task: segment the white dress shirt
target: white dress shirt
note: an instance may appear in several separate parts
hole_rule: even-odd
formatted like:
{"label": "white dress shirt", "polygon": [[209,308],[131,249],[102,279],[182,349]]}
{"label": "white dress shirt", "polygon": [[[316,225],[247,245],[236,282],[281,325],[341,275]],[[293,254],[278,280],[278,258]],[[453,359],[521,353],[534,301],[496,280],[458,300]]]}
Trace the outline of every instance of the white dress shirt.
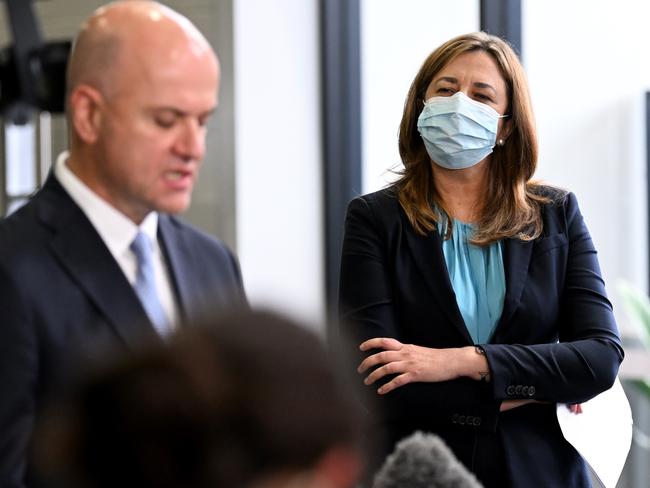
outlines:
{"label": "white dress shirt", "polygon": [[95,193],[70,170],[66,163],[69,153],[65,150],[57,159],[54,170],[54,175],[72,199],[81,209],[94,227],[120,267],[131,285],[135,284],[137,269],[137,260],[130,246],[139,230],[144,232],[154,245],[154,267],[156,288],[160,301],[170,324],[177,324],[178,313],[168,269],[161,251],[157,236],[158,216],[156,212],[150,212],[139,226]]}

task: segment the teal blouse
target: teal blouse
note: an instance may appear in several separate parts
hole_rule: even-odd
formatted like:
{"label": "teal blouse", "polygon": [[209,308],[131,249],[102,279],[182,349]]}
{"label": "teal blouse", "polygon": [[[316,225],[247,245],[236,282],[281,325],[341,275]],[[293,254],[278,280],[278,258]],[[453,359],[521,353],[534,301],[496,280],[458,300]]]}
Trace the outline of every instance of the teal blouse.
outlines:
{"label": "teal blouse", "polygon": [[[451,238],[443,240],[442,247],[451,283],[455,292],[458,305],[466,326],[475,344],[481,344],[488,343],[502,313],[505,293],[505,277],[501,241],[483,247],[475,246],[469,242],[474,226],[466,223],[453,219]],[[439,229],[444,236],[446,226],[442,225]]]}

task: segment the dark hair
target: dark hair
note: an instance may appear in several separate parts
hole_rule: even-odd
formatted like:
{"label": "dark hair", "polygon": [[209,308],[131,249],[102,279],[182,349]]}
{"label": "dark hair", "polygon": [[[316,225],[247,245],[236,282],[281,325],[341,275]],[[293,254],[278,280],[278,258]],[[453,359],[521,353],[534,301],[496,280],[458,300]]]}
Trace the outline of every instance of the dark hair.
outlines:
{"label": "dark hair", "polygon": [[151,348],[83,382],[69,402],[63,434],[57,441],[57,461],[86,486],[96,488],[113,487],[164,488],[243,487],[277,470],[303,470],[313,466],[328,449],[334,447],[356,447],[361,428],[357,408],[348,392],[330,366],[325,349],[316,336],[290,321],[270,313],[257,312],[228,315],[184,330],[168,344]]}
{"label": "dark hair", "polygon": [[477,32],[456,37],[444,43],[430,54],[424,62],[412,83],[408,93],[400,126],[399,149],[404,168],[401,177],[396,183],[400,203],[414,229],[422,235],[436,228],[438,216],[433,207],[439,208],[447,219],[447,212],[435,189],[431,162],[417,128],[417,119],[422,109],[426,91],[434,76],[450,62],[462,54],[480,50],[491,56],[498,66],[506,84],[508,100],[507,114],[512,130],[504,145],[495,147],[489,167],[488,197],[472,241],[476,244],[483,245],[503,238],[514,237],[525,240],[532,240],[542,233],[541,205],[549,200],[540,195],[539,185],[530,181],[535,171],[537,162],[537,141],[532,110],[525,73],[513,49],[503,39],[481,32]]}

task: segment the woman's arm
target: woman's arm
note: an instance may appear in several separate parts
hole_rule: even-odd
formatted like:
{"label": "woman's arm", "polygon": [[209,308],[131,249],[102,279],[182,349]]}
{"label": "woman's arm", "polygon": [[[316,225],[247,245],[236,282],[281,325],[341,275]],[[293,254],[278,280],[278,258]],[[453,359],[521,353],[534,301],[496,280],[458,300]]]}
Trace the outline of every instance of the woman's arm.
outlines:
{"label": "woman's arm", "polygon": [[463,377],[467,377],[476,380],[489,381],[489,367],[485,355],[480,348],[470,346],[459,348],[450,348],[438,349],[419,346],[411,344],[403,344],[394,338],[374,338],[361,343],[360,351],[377,350],[382,350],[367,357],[359,366],[357,372],[362,374],[370,370],[364,381],[367,386],[389,375],[395,375],[391,380],[379,387],[378,394],[385,394],[400,386],[415,382],[439,382],[452,380]]}
{"label": "woman's arm", "polygon": [[[568,245],[565,262],[548,261],[548,265],[560,267],[564,275],[563,286],[558,290],[543,290],[550,298],[541,293],[529,296],[529,302],[536,298],[542,307],[545,300],[559,300],[559,312],[554,327],[559,341],[540,344],[483,344],[493,378],[492,383],[494,398],[505,399],[529,398],[537,400],[573,404],[584,402],[611,386],[616,377],[623,353],[611,305],[607,297],[595,249],[573,194],[568,194],[562,206],[550,210],[560,213],[565,222]],[[531,326],[521,319],[518,327]],[[538,271],[545,264],[536,263]],[[546,273],[558,272],[550,269]]]}
{"label": "woman's arm", "polygon": [[[391,264],[387,255],[389,237],[386,233],[385,226],[379,225],[370,204],[361,197],[350,202],[347,213],[341,265],[340,298],[341,320],[345,341],[356,353],[357,363],[349,369],[355,374],[354,368],[364,359],[379,351],[370,346],[359,352],[359,345],[370,339],[379,338],[391,339],[400,344],[400,329],[397,321],[393,290],[400,286],[400,277],[391,275]],[[373,396],[380,399],[379,406],[387,411],[389,416],[414,418],[425,417],[430,421],[451,422],[456,418],[470,416],[478,428],[495,429],[500,402],[493,399],[490,386],[486,383],[459,376],[435,383],[411,382],[386,394]],[[377,385],[372,386],[373,391],[394,377],[391,373],[378,380]],[[423,351],[416,346],[408,346],[409,351]],[[472,347],[465,352],[478,356]],[[359,376],[357,380],[361,384],[363,377]],[[485,359],[477,358],[484,363]]]}
{"label": "woman's arm", "polygon": [[[374,337],[364,337],[360,350],[369,353],[359,366],[358,372],[366,375],[365,384],[372,385],[378,382],[377,391],[381,396],[412,383],[433,383],[448,382],[460,379],[487,380],[494,378],[491,387],[493,399],[502,400],[501,411],[533,402],[561,402],[575,404],[587,400],[610,386],[614,379],[623,354],[609,301],[607,300],[594,248],[573,195],[569,195],[564,207],[569,245],[565,272],[566,278],[564,289],[557,293],[561,298],[559,337],[563,342],[531,345],[509,344],[486,344],[479,348],[472,347],[437,349],[399,342],[393,322],[385,320],[378,323],[392,325],[392,335],[382,334],[382,327],[376,327],[377,333]],[[387,288],[383,300],[375,300],[375,305],[383,304],[390,311],[390,296]],[[382,269],[379,253],[371,256]],[[375,284],[384,282],[375,276]],[[378,249],[381,242],[375,242]]]}

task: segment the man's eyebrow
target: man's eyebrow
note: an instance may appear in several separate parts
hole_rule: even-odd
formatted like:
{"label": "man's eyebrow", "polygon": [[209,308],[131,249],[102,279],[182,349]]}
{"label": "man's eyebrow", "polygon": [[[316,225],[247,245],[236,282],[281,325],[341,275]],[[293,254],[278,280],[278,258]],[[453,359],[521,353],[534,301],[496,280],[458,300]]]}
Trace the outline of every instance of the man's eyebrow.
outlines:
{"label": "man's eyebrow", "polygon": [[[181,117],[192,115],[191,113],[180,109],[175,107],[162,106],[160,107],[156,107],[152,108],[152,112],[169,112],[176,116]],[[212,108],[197,115],[201,117],[206,117],[212,115],[216,111],[216,107]]]}

